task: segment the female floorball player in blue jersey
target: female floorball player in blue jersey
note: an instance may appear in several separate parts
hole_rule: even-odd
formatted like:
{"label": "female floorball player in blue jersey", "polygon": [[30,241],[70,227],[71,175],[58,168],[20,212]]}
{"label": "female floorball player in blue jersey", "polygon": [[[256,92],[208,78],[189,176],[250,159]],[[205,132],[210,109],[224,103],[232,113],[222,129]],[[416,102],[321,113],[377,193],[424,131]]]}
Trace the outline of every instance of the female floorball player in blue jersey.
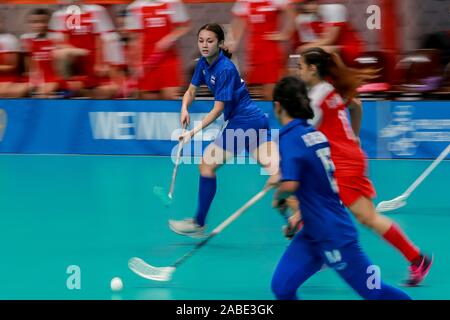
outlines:
{"label": "female floorball player in blue jersey", "polygon": [[293,194],[299,199],[304,227],[292,240],[279,262],[272,279],[272,289],[277,299],[296,299],[298,289],[306,280],[319,271],[324,263],[335,270],[363,299],[411,299],[408,295],[402,291],[384,283],[380,278],[381,274],[379,268],[372,264],[359,245],[357,232],[349,215],[345,210],[339,199],[337,184],[334,178],[334,165],[330,157],[330,147],[327,139],[323,134],[307,124],[307,119],[312,119],[314,115],[309,103],[305,84],[296,78],[288,77],[281,80],[274,89],[274,113],[283,127],[280,132],[279,142],[281,179],[280,184],[274,196],[273,206],[281,210],[286,210],[285,199]]}
{"label": "female floorball player in blue jersey", "polygon": [[[246,85],[240,76],[227,51],[222,48],[224,41],[224,33],[219,24],[206,24],[198,31],[198,47],[202,56],[196,66],[191,83],[183,98],[181,112],[181,122],[182,126],[188,125],[190,120],[188,110],[195,97],[197,88],[205,83],[214,95],[215,100],[213,109],[206,115],[198,126],[184,134],[181,138],[186,142],[198,132],[208,126],[223,113],[225,121],[228,121],[225,130],[205,149],[200,166],[200,172],[199,193],[197,211],[194,218],[179,221],[169,220],[169,226],[176,233],[193,237],[200,237],[204,235],[206,217],[216,192],[216,172],[219,167],[232,157],[247,149],[251,154],[272,175],[275,182],[278,169],[279,159],[277,147],[271,140],[270,130],[267,117],[252,101]],[[239,138],[238,134],[243,134]],[[249,139],[245,139],[246,134]]]}

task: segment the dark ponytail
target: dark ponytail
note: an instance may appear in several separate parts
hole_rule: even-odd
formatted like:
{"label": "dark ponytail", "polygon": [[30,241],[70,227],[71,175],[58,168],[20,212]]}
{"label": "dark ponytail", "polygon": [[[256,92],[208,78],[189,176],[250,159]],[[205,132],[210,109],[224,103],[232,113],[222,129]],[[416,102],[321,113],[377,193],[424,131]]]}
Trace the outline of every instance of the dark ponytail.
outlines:
{"label": "dark ponytail", "polygon": [[[210,31],[216,34],[219,43],[224,42],[225,38],[225,34],[222,28],[219,24],[215,23],[209,23],[204,25],[198,30],[197,37],[201,31],[204,30]],[[225,56],[228,58],[232,58],[232,53],[230,53],[228,49],[222,46],[220,48]]]}
{"label": "dark ponytail", "polygon": [[357,88],[369,80],[373,79],[378,77],[378,72],[381,70],[369,69],[356,69],[347,67],[337,53],[329,53],[318,47],[305,50],[301,55],[307,65],[315,65],[318,71],[319,76],[323,79],[327,77],[331,78],[332,84],[340,95],[348,101],[354,98],[357,94]]}
{"label": "dark ponytail", "polygon": [[273,101],[278,101],[283,109],[288,113],[290,117],[295,118],[306,119],[311,119],[314,117],[314,113],[310,105],[310,101],[307,95],[307,89],[305,83],[299,79],[295,77],[290,76],[282,79],[277,83],[274,89],[273,96]]}

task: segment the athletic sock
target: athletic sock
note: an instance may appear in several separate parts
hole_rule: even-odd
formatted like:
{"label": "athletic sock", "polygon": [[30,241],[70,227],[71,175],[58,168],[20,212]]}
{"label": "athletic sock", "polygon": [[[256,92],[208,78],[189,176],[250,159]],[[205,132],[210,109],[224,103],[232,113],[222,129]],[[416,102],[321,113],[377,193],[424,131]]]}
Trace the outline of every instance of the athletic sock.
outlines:
{"label": "athletic sock", "polygon": [[198,225],[204,226],[207,215],[211,204],[215,196],[217,183],[216,182],[216,177],[205,177],[200,175],[199,191],[198,204],[196,216],[195,220]]}
{"label": "athletic sock", "polygon": [[421,256],[419,250],[407,237],[397,225],[394,222],[391,227],[383,234],[383,238],[400,251],[410,263],[414,263]]}

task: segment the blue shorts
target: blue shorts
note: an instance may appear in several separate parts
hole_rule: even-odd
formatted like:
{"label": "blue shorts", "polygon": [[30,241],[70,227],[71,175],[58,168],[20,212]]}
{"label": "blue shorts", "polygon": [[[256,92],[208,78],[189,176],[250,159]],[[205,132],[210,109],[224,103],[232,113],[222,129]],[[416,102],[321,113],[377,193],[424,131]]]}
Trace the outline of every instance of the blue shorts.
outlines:
{"label": "blue shorts", "polygon": [[247,120],[249,119],[230,119],[217,138],[215,139],[214,144],[226,151],[230,152],[235,156],[240,154],[244,149],[248,152],[252,152],[262,144],[272,140],[269,122],[265,114],[263,117]]}

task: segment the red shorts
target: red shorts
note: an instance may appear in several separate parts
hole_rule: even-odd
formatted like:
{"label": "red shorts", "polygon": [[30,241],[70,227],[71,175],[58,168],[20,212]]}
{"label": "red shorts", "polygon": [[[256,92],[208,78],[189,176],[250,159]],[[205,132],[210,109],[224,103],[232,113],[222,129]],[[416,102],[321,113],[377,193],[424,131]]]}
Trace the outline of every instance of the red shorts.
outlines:
{"label": "red shorts", "polygon": [[138,81],[138,89],[142,91],[148,91],[152,92],[159,91],[164,88],[179,87],[181,84],[180,65],[177,59],[174,59],[169,61],[165,61],[152,69],[147,71],[144,70],[144,77],[141,77]]}
{"label": "red shorts", "polygon": [[357,175],[353,176],[344,176],[337,178],[336,177],[339,190],[339,195],[342,201],[346,207],[350,206],[360,197],[366,197],[372,199],[376,197],[376,193],[375,189],[370,180],[366,176],[362,175]]}
{"label": "red shorts", "polygon": [[272,84],[277,83],[280,79],[282,75],[283,71],[283,60],[279,59],[280,60],[275,60],[271,61],[256,63],[250,63],[246,72],[246,83],[251,85],[258,84]]}

